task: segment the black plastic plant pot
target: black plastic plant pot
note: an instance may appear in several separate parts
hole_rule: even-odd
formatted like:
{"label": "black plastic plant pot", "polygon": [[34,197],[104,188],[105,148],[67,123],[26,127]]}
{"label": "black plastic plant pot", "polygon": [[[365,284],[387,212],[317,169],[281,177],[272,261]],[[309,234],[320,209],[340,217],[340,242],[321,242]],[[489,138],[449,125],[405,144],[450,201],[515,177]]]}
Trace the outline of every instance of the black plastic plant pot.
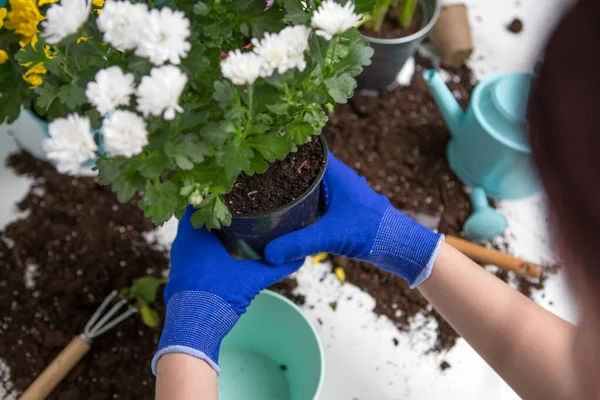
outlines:
{"label": "black plastic plant pot", "polygon": [[374,50],[374,54],[372,58],[372,63],[364,69],[363,73],[357,77],[358,85],[359,89],[364,90],[380,91],[388,88],[394,85],[398,74],[408,59],[413,56],[426,36],[435,24],[439,16],[441,0],[420,0],[419,4],[423,12],[423,23],[421,29],[417,32],[413,34],[402,38],[388,39],[370,37],[363,34],[364,38],[369,41],[371,46]]}
{"label": "black plastic plant pot", "polygon": [[244,259],[258,259],[262,258],[265,246],[271,241],[288,233],[304,228],[317,220],[322,212],[321,191],[321,184],[328,162],[328,147],[325,139],[322,134],[320,138],[323,155],[323,161],[321,169],[317,177],[310,187],[300,196],[290,203],[267,212],[250,214],[234,214],[230,227],[224,227],[216,232],[230,254],[235,258]]}

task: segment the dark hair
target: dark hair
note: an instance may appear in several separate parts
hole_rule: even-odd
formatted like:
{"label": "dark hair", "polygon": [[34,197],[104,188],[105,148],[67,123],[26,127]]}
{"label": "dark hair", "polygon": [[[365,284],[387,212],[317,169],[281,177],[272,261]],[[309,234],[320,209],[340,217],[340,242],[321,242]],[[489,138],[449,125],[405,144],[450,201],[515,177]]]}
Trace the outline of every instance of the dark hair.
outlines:
{"label": "dark hair", "polygon": [[[549,40],[537,82],[531,96],[529,107],[530,139],[534,158],[547,193],[552,214],[556,221],[557,236],[569,249],[569,258],[574,259],[578,265],[567,268],[579,268],[591,282],[600,283],[600,267],[598,259],[600,248],[600,0],[580,0],[565,16]],[[600,308],[600,296],[597,303]]]}

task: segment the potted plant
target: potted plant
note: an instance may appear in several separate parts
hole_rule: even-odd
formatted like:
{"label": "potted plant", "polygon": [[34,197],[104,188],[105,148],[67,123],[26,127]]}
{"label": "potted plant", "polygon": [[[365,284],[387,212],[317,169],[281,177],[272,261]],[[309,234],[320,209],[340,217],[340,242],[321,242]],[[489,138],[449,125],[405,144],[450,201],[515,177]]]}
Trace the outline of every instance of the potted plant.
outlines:
{"label": "potted plant", "polygon": [[[92,121],[96,122],[100,120],[100,116],[96,110],[88,104],[85,94],[85,70],[101,64],[95,57],[87,57],[81,52],[86,51],[85,46],[70,46],[67,53],[59,54],[49,42],[39,38],[40,28],[46,18],[45,13],[56,0],[9,0],[0,10],[0,123],[14,123],[24,109],[29,116],[18,120],[16,139],[22,147],[39,158],[45,158],[42,147],[43,139],[49,136],[48,123],[59,117],[64,117],[72,111],[86,116]],[[90,154],[88,158],[79,160],[78,168],[82,165],[93,166],[94,156]],[[101,0],[94,0],[94,13],[100,11]],[[78,44],[88,39],[84,35],[74,39]],[[98,131],[93,132],[98,135]]]}
{"label": "potted plant", "polygon": [[[83,0],[61,0],[47,8],[37,43],[29,43],[10,60],[13,82],[20,85],[19,94],[27,93],[28,101],[49,111],[64,96],[68,114],[54,118],[49,125],[50,138],[44,143],[49,158],[63,171],[75,171],[81,160],[94,155],[101,183],[110,184],[123,203],[141,192],[140,207],[158,225],[174,216],[181,217],[189,204],[196,209],[191,218],[195,227],[216,228],[233,255],[257,258],[265,244],[277,236],[305,226],[318,216],[320,184],[327,163],[327,146],[320,133],[328,118],[323,108],[346,102],[356,88],[355,78],[370,61],[372,50],[353,25],[361,18],[351,2],[285,0],[225,1],[167,0],[160,5],[109,0],[100,7]],[[26,62],[29,68],[40,63],[69,82],[59,87],[44,75],[34,94],[24,91],[28,86],[19,74]],[[105,154],[99,151],[99,137],[93,134],[101,131]]]}
{"label": "potted plant", "polygon": [[357,79],[361,89],[378,91],[392,86],[396,81],[396,77],[408,59],[414,55],[424,38],[435,24],[440,12],[440,0],[372,0],[375,4],[371,12],[366,15],[361,23],[361,31],[365,39],[369,41],[375,52],[371,63]]}

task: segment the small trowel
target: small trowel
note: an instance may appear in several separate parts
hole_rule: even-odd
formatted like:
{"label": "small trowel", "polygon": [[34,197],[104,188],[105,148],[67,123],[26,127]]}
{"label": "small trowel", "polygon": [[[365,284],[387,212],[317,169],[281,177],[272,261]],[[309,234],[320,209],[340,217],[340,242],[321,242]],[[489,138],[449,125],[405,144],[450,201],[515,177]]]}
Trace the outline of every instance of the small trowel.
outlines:
{"label": "small trowel", "polygon": [[[456,236],[446,235],[445,238],[447,243],[455,248],[477,263],[488,265],[494,265],[500,268],[512,271],[522,276],[533,278],[540,278],[542,267],[538,264],[526,261],[506,254],[494,249],[487,248]],[[406,215],[428,228],[437,231],[440,223],[440,217],[409,210],[402,210]]]}

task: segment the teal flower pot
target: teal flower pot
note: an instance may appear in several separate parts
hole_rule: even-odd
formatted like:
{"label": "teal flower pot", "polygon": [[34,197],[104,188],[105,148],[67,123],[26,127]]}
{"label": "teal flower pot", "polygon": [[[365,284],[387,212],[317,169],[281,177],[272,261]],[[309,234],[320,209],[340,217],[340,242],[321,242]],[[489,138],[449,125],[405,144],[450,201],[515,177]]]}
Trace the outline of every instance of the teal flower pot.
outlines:
{"label": "teal flower pot", "polygon": [[219,400],[317,400],[324,377],[324,357],[321,343],[315,329],[297,306],[287,299],[273,292],[267,290],[258,295],[234,328],[222,343],[219,363],[222,369],[218,382],[219,390]]}

